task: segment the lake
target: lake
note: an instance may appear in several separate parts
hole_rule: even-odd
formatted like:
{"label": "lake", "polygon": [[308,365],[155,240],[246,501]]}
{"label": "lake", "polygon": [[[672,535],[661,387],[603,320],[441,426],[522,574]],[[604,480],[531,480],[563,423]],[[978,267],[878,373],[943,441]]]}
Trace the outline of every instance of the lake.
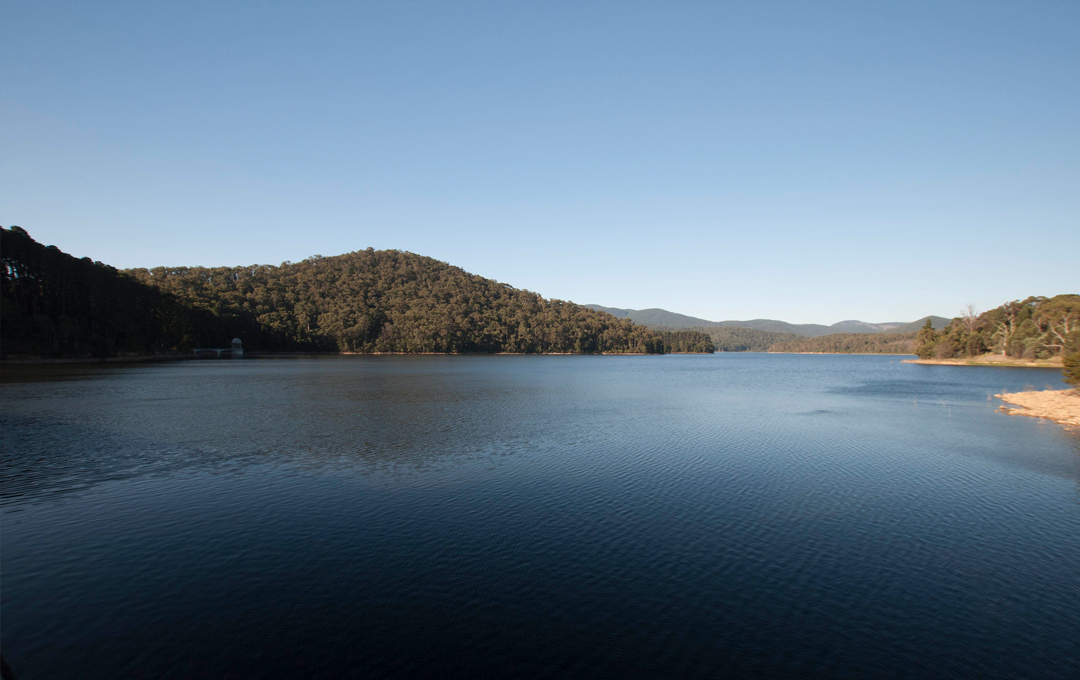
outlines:
{"label": "lake", "polygon": [[482,356],[342,357],[201,361],[132,365],[4,367],[0,390],[3,655],[19,678],[458,677],[1080,678],[1080,436],[1052,423],[1000,414],[993,393],[1063,385],[1057,370],[912,366],[895,357],[719,354],[710,356]]}

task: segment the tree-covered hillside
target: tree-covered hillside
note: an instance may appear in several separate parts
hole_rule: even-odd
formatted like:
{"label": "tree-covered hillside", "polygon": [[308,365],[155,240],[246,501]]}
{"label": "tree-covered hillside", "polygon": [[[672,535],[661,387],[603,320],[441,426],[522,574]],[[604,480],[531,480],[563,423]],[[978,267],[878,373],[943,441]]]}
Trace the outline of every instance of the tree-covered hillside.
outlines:
{"label": "tree-covered hillside", "polygon": [[716,351],[725,352],[767,352],[775,345],[782,342],[804,340],[808,338],[790,333],[778,333],[747,328],[718,326],[694,328],[670,328],[659,326],[649,326],[654,329],[667,332],[674,331],[693,331],[707,334],[716,347]]}
{"label": "tree-covered hillside", "polygon": [[625,353],[709,352],[715,349],[706,334],[691,332],[660,332],[570,303],[547,298],[472,274],[434,259],[398,251],[361,251],[334,257],[314,257],[299,263],[212,268],[194,267],[139,269],[121,272],[100,263],[80,260],[35,242],[24,230],[14,227],[3,232],[3,353],[8,354],[100,354],[183,350],[196,346],[222,346],[237,335],[249,350],[438,353],[504,352]]}
{"label": "tree-covered hillside", "polygon": [[925,327],[919,331],[915,351],[921,358],[947,359],[965,356],[971,357],[989,353],[995,353],[1019,359],[1046,359],[1067,354],[1067,349],[1080,340],[1080,295],[1066,294],[1052,297],[1035,296],[1010,302],[981,314],[971,307],[940,331]]}
{"label": "tree-covered hillside", "polygon": [[916,333],[837,333],[813,338],[798,338],[773,344],[768,351],[774,352],[803,353],[868,354],[912,354]]}
{"label": "tree-covered hillside", "polygon": [[922,358],[948,359],[996,353],[1019,359],[1044,359],[1069,354],[1070,342],[1080,347],[1080,295],[1060,295],[1051,298],[1037,297],[1011,302],[979,315],[971,308],[941,327],[940,317],[927,317],[918,331],[884,333],[839,333],[813,338],[802,338],[775,343],[768,350],[775,352],[875,353],[916,354]]}
{"label": "tree-covered hillside", "polygon": [[632,321],[640,325],[657,328],[670,328],[677,329],[698,328],[716,325],[714,322],[657,308],[642,309],[638,310],[608,307],[594,304],[584,305],[591,309],[608,313],[619,318],[624,318]]}
{"label": "tree-covered hillside", "polygon": [[107,265],[66,254],[55,247],[39,244],[19,227],[0,229],[0,330],[0,350],[5,354],[23,354],[57,356],[109,356],[118,352],[153,353],[206,344],[229,332],[211,312],[185,305],[156,289],[145,285]]}
{"label": "tree-covered hillside", "polygon": [[939,316],[929,316],[901,326],[890,331],[894,333],[915,333],[922,329],[928,321],[935,330],[939,330],[944,328],[950,324],[952,320]]}

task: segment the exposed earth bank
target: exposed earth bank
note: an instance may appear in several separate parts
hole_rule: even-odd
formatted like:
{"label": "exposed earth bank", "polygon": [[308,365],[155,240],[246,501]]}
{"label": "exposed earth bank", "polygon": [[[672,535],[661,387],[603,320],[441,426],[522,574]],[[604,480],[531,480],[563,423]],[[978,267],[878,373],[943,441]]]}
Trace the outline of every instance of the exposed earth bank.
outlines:
{"label": "exposed earth bank", "polygon": [[995,396],[1010,404],[1020,407],[1015,409],[1003,405],[1000,410],[1010,415],[1021,415],[1048,419],[1072,427],[1080,427],[1080,390],[1044,390],[999,394]]}
{"label": "exposed earth bank", "polygon": [[1060,369],[1063,364],[1061,356],[1043,360],[1033,360],[1017,359],[997,354],[989,354],[980,356],[950,359],[914,359],[904,360],[904,363],[909,363],[929,365],[974,366],[1013,367],[1052,368]]}

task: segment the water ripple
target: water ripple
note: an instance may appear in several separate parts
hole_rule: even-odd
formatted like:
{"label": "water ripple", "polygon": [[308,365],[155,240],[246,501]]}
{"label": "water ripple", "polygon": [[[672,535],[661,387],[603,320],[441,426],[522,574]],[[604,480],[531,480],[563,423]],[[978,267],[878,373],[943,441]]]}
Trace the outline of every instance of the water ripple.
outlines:
{"label": "water ripple", "polygon": [[285,361],[206,362],[125,368],[5,369],[0,397],[0,519],[3,523],[3,649],[20,677],[565,677],[734,677],[1073,678],[1080,671],[1080,444],[1074,434],[997,413],[986,395],[1018,388],[1036,374],[994,369],[966,371],[901,364],[884,357],[722,355],[710,357],[356,357]]}

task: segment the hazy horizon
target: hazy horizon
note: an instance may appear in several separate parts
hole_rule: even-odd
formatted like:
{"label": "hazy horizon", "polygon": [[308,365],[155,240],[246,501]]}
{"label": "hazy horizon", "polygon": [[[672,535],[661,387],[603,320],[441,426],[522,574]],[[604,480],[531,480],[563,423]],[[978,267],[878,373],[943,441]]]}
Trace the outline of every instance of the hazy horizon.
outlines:
{"label": "hazy horizon", "polygon": [[25,228],[37,241],[119,267],[270,264],[372,248],[408,250],[552,298],[630,309],[660,308],[709,320],[769,318],[795,323],[914,320],[929,314],[951,317],[968,302],[987,310],[1014,298],[1077,292],[1074,255],[1080,245],[1080,88],[1068,85],[1080,68],[1080,6],[1074,3],[558,4],[124,3],[1,2],[0,16],[0,224]]}

